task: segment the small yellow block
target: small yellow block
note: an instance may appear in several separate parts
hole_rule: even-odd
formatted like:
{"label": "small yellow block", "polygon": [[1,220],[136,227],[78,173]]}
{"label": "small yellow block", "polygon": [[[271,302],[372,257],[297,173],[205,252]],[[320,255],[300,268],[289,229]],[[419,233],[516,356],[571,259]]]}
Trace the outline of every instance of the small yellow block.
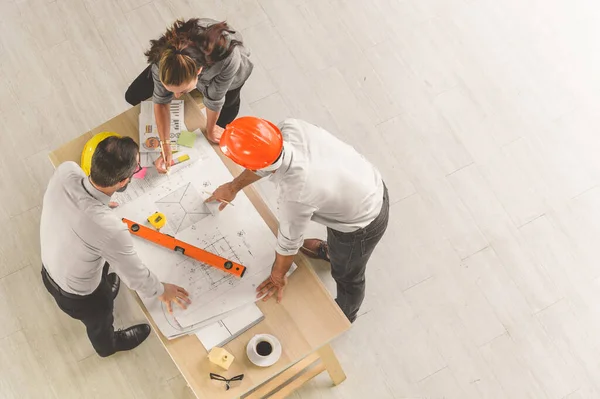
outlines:
{"label": "small yellow block", "polygon": [[223,348],[217,347],[213,347],[208,355],[209,360],[213,363],[227,370],[230,366],[234,360],[234,356],[228,352]]}

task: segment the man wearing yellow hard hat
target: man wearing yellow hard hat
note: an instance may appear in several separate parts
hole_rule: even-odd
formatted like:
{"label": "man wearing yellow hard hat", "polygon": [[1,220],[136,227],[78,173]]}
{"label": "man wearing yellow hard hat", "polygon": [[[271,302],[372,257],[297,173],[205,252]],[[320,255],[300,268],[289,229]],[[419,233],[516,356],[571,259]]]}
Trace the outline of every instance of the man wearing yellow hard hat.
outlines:
{"label": "man wearing yellow hard hat", "polygon": [[[138,146],[130,137],[119,137],[115,134],[102,134],[89,142],[82,156],[83,166],[89,168],[89,177],[76,162],[65,162],[59,165],[49,183],[44,196],[40,227],[42,270],[43,283],[62,311],[85,324],[89,339],[99,356],[105,357],[120,351],[130,350],[142,343],[150,333],[150,325],[141,324],[115,332],[113,325],[113,302],[118,292],[120,284],[118,274],[129,287],[145,297],[158,297],[170,311],[173,301],[184,308],[189,301],[187,290],[172,284],[161,283],[153,273],[143,265],[134,248],[132,239],[126,226],[109,208],[110,199],[115,192],[124,190],[135,173],[140,170]],[[108,273],[109,264],[116,273]],[[91,149],[92,157],[87,154]]]}
{"label": "man wearing yellow hard hat", "polygon": [[[337,284],[337,303],[350,321],[354,322],[365,295],[365,274],[367,262],[387,228],[389,211],[388,193],[379,171],[352,147],[321,128],[298,119],[286,119],[277,126],[265,120],[253,117],[243,117],[235,120],[225,128],[219,144],[223,153],[246,170],[234,180],[219,187],[207,201],[222,201],[221,210],[234,199],[237,193],[246,186],[267,176],[279,187],[279,227],[276,249],[276,257],[270,277],[257,288],[258,297],[265,295],[265,300],[276,294],[279,302],[283,296],[283,290],[287,282],[286,275],[292,264],[294,255],[300,250],[312,257],[330,262],[332,275]],[[304,239],[304,233],[311,220],[327,226],[327,240]]]}
{"label": "man wearing yellow hard hat", "polygon": [[114,132],[100,132],[95,135],[90,139],[86,143],[82,152],[80,165],[85,174],[89,176],[91,171],[92,158],[95,151],[99,143],[105,139],[112,136],[117,137],[121,137],[120,135]]}

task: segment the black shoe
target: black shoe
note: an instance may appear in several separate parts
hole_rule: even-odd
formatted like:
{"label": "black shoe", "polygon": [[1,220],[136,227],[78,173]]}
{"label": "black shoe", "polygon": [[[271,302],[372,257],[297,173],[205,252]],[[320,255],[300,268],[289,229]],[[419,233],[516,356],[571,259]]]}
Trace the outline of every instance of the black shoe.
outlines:
{"label": "black shoe", "polygon": [[120,285],[120,279],[116,273],[109,273],[106,278],[111,288],[112,296],[113,299],[116,298],[119,291]]}
{"label": "black shoe", "polygon": [[151,330],[150,325],[146,324],[139,324],[123,330],[115,331],[115,343],[116,351],[125,351],[133,349],[142,343],[149,335]]}

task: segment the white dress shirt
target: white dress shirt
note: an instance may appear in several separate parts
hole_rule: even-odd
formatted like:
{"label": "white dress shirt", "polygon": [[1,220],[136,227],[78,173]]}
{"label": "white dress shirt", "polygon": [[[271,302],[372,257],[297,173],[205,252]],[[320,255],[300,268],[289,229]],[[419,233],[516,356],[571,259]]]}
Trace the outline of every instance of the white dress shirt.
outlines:
{"label": "white dress shirt", "polygon": [[282,165],[269,177],[278,187],[279,230],[276,251],[282,255],[295,255],[303,243],[305,231],[310,219],[340,232],[353,232],[370,224],[379,214],[382,207],[384,187],[380,172],[351,146],[343,142],[322,128],[297,119],[287,119],[279,124],[284,140],[284,151]]}
{"label": "white dress shirt", "polygon": [[106,260],[128,287],[137,291],[144,297],[162,295],[164,287],[155,275],[143,265],[134,248],[132,239],[127,227],[112,211],[108,206],[110,197],[93,187],[81,168],[75,162],[65,162],[58,167],[50,181],[44,196],[40,227],[41,253],[42,263],[53,280],[65,291],[73,294],[84,295],[91,294],[100,284],[104,264]]}

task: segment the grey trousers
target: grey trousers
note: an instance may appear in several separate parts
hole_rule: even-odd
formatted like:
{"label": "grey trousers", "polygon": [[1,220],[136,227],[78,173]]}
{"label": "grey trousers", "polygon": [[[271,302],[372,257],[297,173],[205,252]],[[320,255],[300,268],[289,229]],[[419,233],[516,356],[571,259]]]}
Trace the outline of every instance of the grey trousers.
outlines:
{"label": "grey trousers", "polygon": [[387,228],[389,216],[389,199],[387,189],[384,184],[383,204],[379,215],[367,226],[352,233],[345,233],[327,228],[327,239],[332,275],[337,284],[337,295],[336,302],[350,321],[354,323],[358,311],[365,296],[366,281],[365,277],[366,265],[371,255]]}

